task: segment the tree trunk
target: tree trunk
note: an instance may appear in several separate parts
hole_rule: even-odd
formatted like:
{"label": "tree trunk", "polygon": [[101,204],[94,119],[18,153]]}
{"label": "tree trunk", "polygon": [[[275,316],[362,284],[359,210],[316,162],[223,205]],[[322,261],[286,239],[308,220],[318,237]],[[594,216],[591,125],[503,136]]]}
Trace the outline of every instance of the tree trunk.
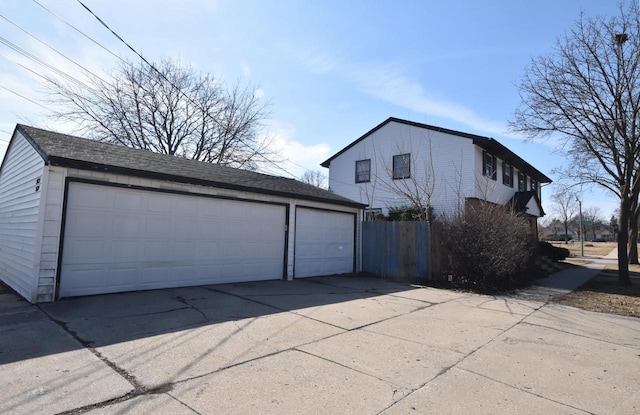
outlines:
{"label": "tree trunk", "polygon": [[568,221],[565,220],[564,223],[564,236],[565,244],[568,244]]}
{"label": "tree trunk", "polygon": [[638,214],[640,211],[638,208],[637,204],[635,204],[635,208],[631,213],[630,221],[630,225],[629,250],[629,264],[639,264],[638,253]]}
{"label": "tree trunk", "polygon": [[628,250],[627,252],[629,238],[630,212],[631,203],[626,196],[621,197],[620,214],[620,227],[618,243],[618,283],[622,285],[630,285],[631,283],[629,272]]}

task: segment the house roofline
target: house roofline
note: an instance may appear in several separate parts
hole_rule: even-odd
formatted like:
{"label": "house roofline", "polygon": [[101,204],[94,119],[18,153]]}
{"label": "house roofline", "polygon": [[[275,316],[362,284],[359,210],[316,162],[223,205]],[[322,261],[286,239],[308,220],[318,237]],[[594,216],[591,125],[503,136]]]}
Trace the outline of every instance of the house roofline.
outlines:
{"label": "house roofline", "polygon": [[[20,133],[40,156],[46,165],[62,167],[88,171],[96,171],[115,174],[121,174],[135,177],[168,181],[177,183],[198,185],[223,189],[290,198],[309,201],[325,203],[362,209],[367,205],[344,198],[344,200],[324,198],[319,196],[307,195],[291,192],[268,189],[263,188],[203,179],[182,175],[171,174],[147,170],[130,168],[75,159],[47,154],[19,123],[15,128],[11,143],[15,137],[16,131]],[[264,175],[265,179],[277,177]],[[0,171],[6,160],[5,156]]]}
{"label": "house roofline", "polygon": [[523,159],[512,151],[493,138],[467,133],[412,121],[392,117],[390,117],[360,137],[320,164],[323,167],[328,168],[332,160],[339,156],[390,122],[394,122],[438,132],[470,139],[474,142],[473,143],[512,165],[516,166],[524,166],[520,170],[542,183],[551,183],[552,180]]}

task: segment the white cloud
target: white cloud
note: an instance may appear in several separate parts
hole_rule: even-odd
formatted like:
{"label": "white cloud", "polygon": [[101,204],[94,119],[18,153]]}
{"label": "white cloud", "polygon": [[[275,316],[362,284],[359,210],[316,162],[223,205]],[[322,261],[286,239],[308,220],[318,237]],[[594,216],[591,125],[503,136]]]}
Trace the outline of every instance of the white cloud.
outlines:
{"label": "white cloud", "polygon": [[271,132],[271,136],[270,150],[276,154],[276,158],[281,158],[277,164],[280,168],[273,166],[265,166],[265,172],[282,176],[287,176],[292,175],[299,179],[308,170],[324,170],[319,164],[331,156],[331,147],[326,143],[321,143],[308,146],[295,140],[296,131],[294,127],[288,124],[276,120],[272,120],[268,123],[268,127]]}
{"label": "white cloud", "polygon": [[470,108],[447,100],[430,96],[418,80],[408,75],[396,65],[390,64],[351,64],[347,73],[350,78],[364,93],[391,103],[395,105],[407,108],[414,112],[449,119],[469,126],[474,129],[484,131],[490,134],[503,135],[507,131],[504,123],[483,118]]}

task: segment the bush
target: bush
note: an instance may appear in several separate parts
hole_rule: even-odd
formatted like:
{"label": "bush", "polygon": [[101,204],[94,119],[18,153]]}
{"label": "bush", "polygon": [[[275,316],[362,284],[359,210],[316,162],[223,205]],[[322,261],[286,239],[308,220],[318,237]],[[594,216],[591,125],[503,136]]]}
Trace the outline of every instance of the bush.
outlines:
{"label": "bush", "polygon": [[557,247],[547,242],[539,242],[539,251],[540,255],[546,256],[552,260],[553,262],[557,262],[566,259],[570,254],[570,252],[567,248]]}
{"label": "bush", "polygon": [[453,279],[467,287],[482,291],[493,291],[507,289],[522,285],[530,279],[527,272],[535,253],[535,244],[531,227],[526,219],[499,206],[486,203],[481,203],[474,206],[469,206],[464,213],[443,223],[443,242],[448,252],[448,266]]}

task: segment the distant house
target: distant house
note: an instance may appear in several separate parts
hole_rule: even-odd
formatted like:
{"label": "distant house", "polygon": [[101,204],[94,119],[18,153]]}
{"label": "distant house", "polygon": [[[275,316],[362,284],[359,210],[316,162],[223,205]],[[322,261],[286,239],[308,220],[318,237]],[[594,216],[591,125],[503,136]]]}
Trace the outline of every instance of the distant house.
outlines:
{"label": "distant house", "polygon": [[63,297],[138,290],[272,279],[288,279],[357,271],[358,233],[363,204],[331,192],[293,180],[98,142],[26,126],[17,125],[0,168],[0,279],[31,302],[44,302]]}
{"label": "distant house", "polygon": [[341,150],[320,165],[329,168],[329,185],[332,192],[367,205],[366,213],[369,218],[379,214],[386,215],[395,210],[410,207],[430,208],[435,216],[452,213],[476,201],[482,200],[501,205],[508,205],[530,217],[533,224],[537,218],[545,215],[541,203],[540,185],[552,182],[547,176],[494,139],[395,118],[389,118]]}

